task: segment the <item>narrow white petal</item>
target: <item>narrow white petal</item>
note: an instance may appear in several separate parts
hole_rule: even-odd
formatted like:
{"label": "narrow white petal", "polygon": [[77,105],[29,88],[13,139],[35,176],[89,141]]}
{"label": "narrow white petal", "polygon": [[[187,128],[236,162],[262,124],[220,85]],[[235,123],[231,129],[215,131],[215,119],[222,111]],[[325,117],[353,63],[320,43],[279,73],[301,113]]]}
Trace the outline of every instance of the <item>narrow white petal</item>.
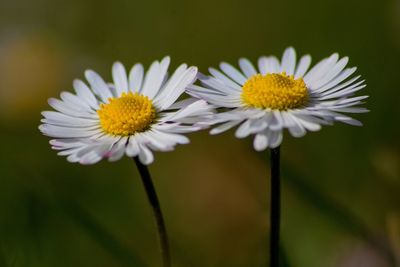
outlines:
{"label": "narrow white petal", "polygon": [[242,106],[241,102],[240,95],[236,96],[223,96],[208,94],[206,93],[202,94],[197,92],[189,91],[188,90],[188,94],[197,98],[203,99],[209,103],[218,107],[223,107],[234,108]]}
{"label": "narrow white petal", "polygon": [[362,89],[366,87],[366,84],[362,84],[365,82],[362,80],[343,89],[337,89],[337,88],[324,92],[319,99],[320,100],[324,100],[329,99],[346,96],[351,94]]}
{"label": "narrow white petal", "polygon": [[153,129],[150,132],[149,130],[149,135],[153,137],[154,139],[158,139],[159,141],[168,145],[169,146],[177,144],[186,144],[190,143],[190,139],[185,136],[171,131],[164,131]]}
{"label": "narrow white petal", "polygon": [[94,129],[89,127],[83,128],[84,127],[78,128],[74,128],[58,126],[46,124],[43,124],[39,126],[39,130],[44,134],[51,137],[60,138],[81,138],[88,137],[103,131],[100,129]]}
{"label": "narrow white petal", "polygon": [[45,111],[41,113],[45,118],[46,119],[42,119],[42,122],[50,124],[62,126],[79,127],[85,127],[99,125],[99,124],[98,120],[92,119],[79,118],[66,115],[65,114],[53,111]]}
{"label": "narrow white petal", "polygon": [[268,126],[267,120],[266,120],[265,116],[264,116],[260,118],[250,119],[249,118],[250,122],[250,132],[251,134],[258,133],[266,129]]}
{"label": "narrow white petal", "polygon": [[192,104],[197,101],[198,101],[198,99],[190,97],[183,100],[178,101],[173,104],[165,110],[169,110],[180,109],[186,107],[191,104]]}
{"label": "narrow white petal", "polygon": [[240,60],[239,58],[239,65],[241,69],[246,76],[248,78],[249,78],[257,74],[257,71],[253,65],[249,60],[245,58],[241,58]]}
{"label": "narrow white petal", "polygon": [[195,67],[189,67],[181,76],[181,77],[177,83],[173,84],[168,83],[162,93],[158,95],[156,99],[154,101],[155,105],[159,107],[161,111],[162,110],[166,109],[172,105],[185,90],[187,87],[195,81],[197,73],[197,68]]}
{"label": "narrow white petal", "polygon": [[91,118],[95,119],[98,117],[97,114],[89,112],[85,109],[78,106],[73,106],[60,100],[54,98],[50,98],[48,101],[49,105],[59,112],[75,117],[87,118]]}
{"label": "narrow white petal", "polygon": [[139,144],[139,159],[141,163],[147,165],[151,164],[154,160],[154,158],[153,154],[145,145]]}
{"label": "narrow white petal", "polygon": [[144,73],[144,69],[142,64],[138,63],[131,68],[129,75],[129,89],[133,92],[138,92],[141,90],[143,79]]}
{"label": "narrow white petal", "polygon": [[245,76],[236,69],[236,68],[229,64],[225,62],[222,62],[220,65],[221,70],[238,84],[243,85],[246,81],[247,80]]}
{"label": "narrow white petal", "polygon": [[345,58],[340,59],[324,76],[314,82],[313,85],[314,88],[319,88],[327,84],[339,74],[341,73],[347,64],[348,62],[348,57],[343,57]]}
{"label": "narrow white petal", "polygon": [[193,116],[194,114],[200,110],[208,109],[209,107],[208,103],[206,101],[202,100],[199,100],[195,102],[187,106],[188,107],[183,108],[178,111],[171,114],[168,118],[169,121],[176,121],[189,116]]}
{"label": "narrow white petal", "polygon": [[294,49],[292,48],[294,47],[288,47],[284,52],[282,57],[281,68],[280,67],[281,72],[286,72],[287,75],[294,75],[295,68],[296,62],[296,54]]}
{"label": "narrow white petal", "polygon": [[296,79],[304,76],[310,66],[311,62],[311,57],[310,55],[306,55],[302,57],[301,58],[299,62],[295,73],[295,77]]}
{"label": "narrow white petal", "polygon": [[161,84],[163,80],[163,77],[161,77],[161,67],[159,62],[158,61],[154,61],[151,65],[148,71],[144,80],[144,84],[142,89],[141,89],[140,93],[147,96],[151,99],[153,99],[157,94],[160,89]]}
{"label": "narrow white petal", "polygon": [[107,85],[101,77],[95,72],[91,70],[87,70],[86,72],[85,70],[85,76],[91,86],[93,90],[100,98],[104,103],[108,102],[108,99],[113,97]]}
{"label": "narrow white petal", "polygon": [[161,83],[160,88],[157,94],[160,94],[163,90],[165,87],[165,85],[168,80],[168,69],[170,62],[170,58],[169,56],[165,56],[160,63],[160,74],[162,78],[162,82]]}
{"label": "narrow white petal", "polygon": [[105,144],[96,147],[88,153],[86,154],[81,157],[79,162],[84,165],[93,164],[99,162],[111,148],[112,144]]}
{"label": "narrow white petal", "polygon": [[173,142],[166,142],[158,135],[151,134],[151,132],[149,131],[142,134],[141,135],[142,142],[145,142],[147,146],[153,150],[154,151],[169,151],[173,150],[173,146],[176,144]]}
{"label": "narrow white petal", "polygon": [[282,131],[269,131],[268,135],[269,141],[269,147],[271,148],[275,148],[279,146],[281,144],[283,137]]}
{"label": "narrow white petal", "polygon": [[90,89],[83,81],[77,79],[73,81],[73,86],[78,96],[79,97],[83,99],[89,106],[96,110],[99,106],[98,105],[98,101]]}
{"label": "narrow white petal", "polygon": [[214,128],[210,131],[210,134],[213,135],[219,134],[228,130],[236,126],[242,122],[242,120],[233,120],[222,124]]}
{"label": "narrow white petal", "polygon": [[83,109],[89,113],[94,113],[93,109],[91,109],[89,105],[84,101],[75,95],[69,92],[64,92],[66,91],[62,92],[61,91],[60,97],[63,101],[71,106],[77,107],[79,109]]}
{"label": "narrow white petal", "polygon": [[257,151],[261,151],[265,150],[268,146],[268,138],[266,134],[264,133],[260,133],[255,136],[253,143],[254,149]]}
{"label": "narrow white petal", "polygon": [[247,120],[239,126],[235,133],[235,136],[238,138],[244,138],[250,135],[251,134],[250,129],[250,120]]}
{"label": "narrow white petal", "polygon": [[327,58],[322,60],[316,65],[304,76],[304,80],[310,89],[317,89],[317,87],[313,84],[327,74],[334,67],[337,62],[340,56],[336,53]]}
{"label": "narrow white petal", "polygon": [[[198,73],[198,78],[201,82],[203,86],[204,85],[215,90],[216,93],[229,95],[230,94],[238,94],[241,92],[241,88],[236,84],[232,86],[226,83],[224,83],[222,79],[204,75],[200,73]],[[218,71],[216,71],[218,70],[212,71],[216,76],[218,72]],[[223,75],[222,72],[221,75]],[[233,81],[230,82],[233,83]]]}
{"label": "narrow white petal", "polygon": [[272,56],[268,57],[260,57],[258,61],[258,65],[260,73],[264,75],[268,73],[278,73],[280,70],[280,65],[279,61],[276,57]]}
{"label": "narrow white petal", "polygon": [[175,71],[173,74],[166,83],[154,99],[154,102],[160,103],[163,99],[167,97],[170,92],[178,85],[183,76],[187,70],[187,65],[185,64],[181,64]]}
{"label": "narrow white petal", "polygon": [[126,151],[126,155],[130,157],[134,157],[138,155],[139,153],[139,146],[134,136],[131,136],[127,144]]}
{"label": "narrow white petal", "polygon": [[128,137],[122,137],[119,141],[115,143],[110,152],[108,156],[108,160],[111,162],[117,161],[122,158],[125,153],[126,147],[126,145]]}
{"label": "narrow white petal", "polygon": [[241,90],[241,86],[233,80],[218,70],[214,68],[209,68],[209,71],[211,75],[212,75],[221,83],[236,91],[240,91]]}
{"label": "narrow white petal", "polygon": [[272,119],[271,117],[269,128],[274,131],[277,131],[282,129],[283,125],[283,121],[282,116],[280,112],[281,111],[272,111]]}
{"label": "narrow white petal", "polygon": [[365,108],[359,107],[348,107],[346,108],[332,108],[333,111],[349,113],[364,113],[369,112],[369,110]]}
{"label": "narrow white petal", "polygon": [[119,62],[115,62],[112,67],[112,74],[115,87],[117,94],[117,96],[119,96],[124,92],[128,92],[128,84],[127,75],[124,65]]}
{"label": "narrow white petal", "polygon": [[340,83],[343,81],[356,71],[356,70],[355,66],[354,68],[344,70],[344,71],[329,83],[318,89],[313,91],[313,92],[326,94],[325,93],[336,91],[340,89],[350,85],[357,81],[361,76],[360,75],[353,78],[343,83]]}

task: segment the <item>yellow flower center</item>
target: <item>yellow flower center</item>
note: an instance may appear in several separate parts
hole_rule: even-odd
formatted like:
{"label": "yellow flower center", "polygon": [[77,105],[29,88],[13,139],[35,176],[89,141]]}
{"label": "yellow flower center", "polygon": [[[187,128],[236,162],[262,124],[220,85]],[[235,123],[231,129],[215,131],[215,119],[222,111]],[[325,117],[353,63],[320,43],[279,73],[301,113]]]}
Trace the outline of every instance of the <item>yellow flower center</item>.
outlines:
{"label": "yellow flower center", "polygon": [[241,99],[244,104],[248,106],[265,109],[284,110],[296,108],[304,106],[308,101],[308,90],[305,83],[302,78],[294,79],[294,76],[289,76],[284,72],[280,74],[274,73],[264,75],[260,74],[255,75],[249,78],[243,86],[241,95]]}
{"label": "yellow flower center", "polygon": [[156,112],[151,100],[146,96],[130,92],[128,93],[123,93],[119,98],[109,98],[109,103],[100,105],[100,109],[97,112],[99,116],[102,129],[107,133],[112,135],[125,136],[134,135],[135,133],[144,131],[149,128],[149,127],[156,117]]}

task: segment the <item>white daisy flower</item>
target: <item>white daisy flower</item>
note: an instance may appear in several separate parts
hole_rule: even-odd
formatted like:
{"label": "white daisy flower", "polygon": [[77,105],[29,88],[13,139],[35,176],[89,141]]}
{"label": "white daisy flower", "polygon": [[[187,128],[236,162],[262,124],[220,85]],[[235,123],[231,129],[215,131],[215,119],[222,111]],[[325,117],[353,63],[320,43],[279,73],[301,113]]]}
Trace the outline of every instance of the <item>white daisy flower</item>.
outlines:
{"label": "white daisy flower", "polygon": [[188,86],[196,80],[197,67],[188,67],[184,64],[177,68],[169,79],[167,72],[170,61],[170,57],[166,57],[161,61],[154,61],[145,75],[143,66],[139,64],[134,65],[128,75],[123,65],[118,62],[114,63],[112,70],[113,83],[108,84],[95,72],[89,69],[84,73],[89,85],[80,80],[76,80],[72,83],[76,93],[62,92],[59,99],[51,98],[48,102],[56,111],[42,111],[43,118],[39,127],[42,133],[55,139],[49,141],[53,149],[61,151],[57,154],[67,156],[67,161],[85,164],[93,164],[106,157],[110,161],[115,161],[119,159],[125,154],[130,157],[138,156],[142,164],[151,164],[154,159],[152,151],[172,151],[177,144],[189,144],[189,139],[181,134],[198,130],[201,128],[193,124],[199,116],[208,115],[212,113],[211,107],[203,100],[189,98],[175,103]]}
{"label": "white daisy flower", "polygon": [[218,134],[239,125],[235,133],[236,137],[241,138],[254,134],[254,147],[258,152],[268,148],[276,148],[282,143],[283,131],[286,127],[293,137],[303,137],[307,131],[319,131],[322,124],[331,124],[335,121],[360,126],[360,122],[342,113],[363,113],[369,110],[358,106],[369,96],[352,96],[366,86],[364,80],[360,80],[360,76],[350,78],[357,68],[346,68],[348,57],[340,58],[336,53],[321,61],[308,71],[311,63],[311,56],[305,55],[296,63],[296,54],[294,48],[286,48],[280,62],[275,56],[263,57],[258,58],[258,69],[256,69],[250,61],[244,58],[239,59],[240,70],[225,62],[220,64],[221,71],[213,68],[209,68],[210,76],[199,74],[198,78],[203,86],[191,85],[188,89],[188,93],[197,98],[203,99],[217,107],[224,108],[222,112],[216,114],[209,124],[220,124],[211,130],[210,134]]}

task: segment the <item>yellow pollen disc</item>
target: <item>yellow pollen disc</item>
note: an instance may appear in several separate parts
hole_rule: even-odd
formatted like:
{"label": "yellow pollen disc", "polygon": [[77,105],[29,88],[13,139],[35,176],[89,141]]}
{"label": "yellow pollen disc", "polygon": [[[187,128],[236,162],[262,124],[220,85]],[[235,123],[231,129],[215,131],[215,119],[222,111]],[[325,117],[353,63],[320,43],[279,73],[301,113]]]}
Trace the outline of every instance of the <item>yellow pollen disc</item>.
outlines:
{"label": "yellow pollen disc", "polygon": [[149,127],[156,117],[156,112],[150,99],[146,96],[130,92],[128,93],[123,93],[119,98],[109,98],[109,103],[100,105],[100,109],[97,112],[99,116],[102,129],[107,133],[112,135],[125,136],[133,135],[137,132],[142,132],[149,128]]}
{"label": "yellow pollen disc", "polygon": [[302,107],[308,103],[308,90],[305,83],[302,78],[294,79],[294,76],[289,76],[284,72],[280,74],[274,73],[264,75],[260,74],[255,75],[249,78],[243,86],[242,88],[241,99],[244,104],[248,106],[265,109],[284,110]]}

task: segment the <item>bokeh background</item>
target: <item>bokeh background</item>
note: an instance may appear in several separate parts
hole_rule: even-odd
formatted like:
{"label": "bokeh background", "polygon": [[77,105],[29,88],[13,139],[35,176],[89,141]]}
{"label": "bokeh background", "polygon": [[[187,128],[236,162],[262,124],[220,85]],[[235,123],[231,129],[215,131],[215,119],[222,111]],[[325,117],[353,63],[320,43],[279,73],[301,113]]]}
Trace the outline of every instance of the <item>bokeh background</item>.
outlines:
{"label": "bokeh background", "polygon": [[[84,69],[93,68],[111,81],[110,67],[113,61],[119,60],[130,66],[136,62],[148,64],[170,54],[173,68],[184,62],[198,66],[204,71],[224,60],[236,64],[238,58],[244,56],[254,61],[259,55],[281,54],[285,47],[293,45],[299,54],[311,53],[315,62],[335,52],[349,56],[350,62],[367,81],[368,87],[362,92],[371,96],[366,105],[373,111],[356,117],[366,124],[361,128],[337,124],[297,140],[286,134],[283,146],[282,267],[392,267],[400,264],[400,108],[399,60],[400,56],[400,0],[324,0],[285,1],[259,0],[146,1],[122,0],[107,1],[95,0],[0,0],[0,222],[0,266],[24,267],[121,266],[159,266],[158,246],[152,216],[133,161],[127,158],[115,163],[103,162],[90,167],[71,164],[50,149],[47,138],[38,133],[40,111],[50,109],[45,100],[71,88],[73,78],[83,78]],[[150,168],[160,197],[172,243],[174,266],[191,267],[266,267],[268,247],[268,210],[269,200],[268,153],[253,152],[250,139],[236,140],[232,132],[212,137],[204,132],[190,135],[192,144],[178,147],[173,153],[159,153]]]}

